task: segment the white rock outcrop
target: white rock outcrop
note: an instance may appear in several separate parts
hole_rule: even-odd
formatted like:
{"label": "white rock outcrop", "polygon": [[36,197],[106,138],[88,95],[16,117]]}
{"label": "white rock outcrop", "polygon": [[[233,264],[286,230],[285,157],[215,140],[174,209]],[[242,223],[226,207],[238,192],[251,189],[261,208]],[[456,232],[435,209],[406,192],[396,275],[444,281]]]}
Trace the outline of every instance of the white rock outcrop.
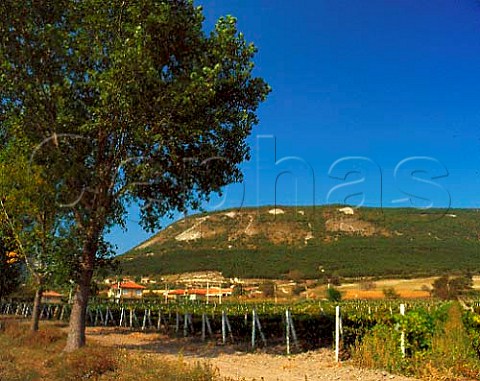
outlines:
{"label": "white rock outcrop", "polygon": [[354,215],[354,209],[350,207],[346,207],[338,209],[338,211],[346,215]]}
{"label": "white rock outcrop", "polygon": [[284,210],[277,208],[273,208],[275,209],[271,209],[267,212],[270,214],[275,215],[285,214]]}
{"label": "white rock outcrop", "polygon": [[197,218],[196,221],[193,226],[179,234],[174,238],[178,241],[187,241],[194,240],[198,239],[202,237],[202,232],[198,228],[203,222],[209,218],[209,216],[205,216],[207,217]]}

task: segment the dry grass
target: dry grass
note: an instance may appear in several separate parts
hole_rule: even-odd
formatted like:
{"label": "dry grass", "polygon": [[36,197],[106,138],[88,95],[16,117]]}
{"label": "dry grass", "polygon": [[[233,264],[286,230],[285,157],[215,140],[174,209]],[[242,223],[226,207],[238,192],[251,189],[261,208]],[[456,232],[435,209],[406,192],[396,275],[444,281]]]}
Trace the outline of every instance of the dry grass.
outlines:
{"label": "dry grass", "polygon": [[[386,298],[382,290],[367,290],[353,289],[349,289],[342,292],[342,298],[346,300],[357,299],[367,299],[369,300],[382,299]],[[430,297],[430,293],[426,291],[416,290],[399,290],[395,289],[401,299],[421,299]]]}
{"label": "dry grass", "polygon": [[124,350],[114,349],[98,345],[89,345],[73,353],[66,354],[62,352],[66,342],[66,335],[61,331],[60,326],[49,323],[42,324],[40,332],[34,333],[30,332],[26,322],[9,319],[1,323],[4,327],[0,334],[0,340],[2,347],[0,354],[0,380],[11,381],[32,381],[42,380],[47,381],[82,380],[86,379],[111,381],[134,380],[193,381],[215,381],[218,377],[217,372],[208,365],[198,364],[192,368],[181,361],[170,362],[151,357],[143,352],[131,353]]}
{"label": "dry grass", "polygon": [[352,356],[354,363],[359,366],[365,368],[371,368],[384,369],[390,372],[401,372],[404,368],[404,360],[399,349],[400,333],[387,327],[382,325],[378,325],[373,329],[371,333],[364,338],[363,341],[356,343]]}
{"label": "dry grass", "polygon": [[47,326],[37,333],[30,332],[27,323],[12,319],[8,319],[2,323],[4,328],[0,335],[0,341],[2,344],[2,349],[0,357],[0,380],[42,380],[48,378],[49,370],[49,365],[48,360],[61,351],[65,345],[64,336],[57,327],[51,326]]}
{"label": "dry grass", "polygon": [[453,381],[462,380],[478,380],[480,376],[480,363],[475,352],[472,347],[470,338],[467,333],[462,320],[462,313],[458,304],[454,304],[448,311],[448,318],[444,325],[437,330],[432,339],[432,347],[431,354],[425,359],[416,362],[415,367],[416,373],[426,379],[436,380],[436,379]]}
{"label": "dry grass", "polygon": [[130,353],[125,350],[120,350],[118,353],[118,363],[115,372],[106,373],[98,380],[107,381],[155,380],[176,381],[211,381],[219,379],[218,371],[214,369],[210,366],[199,362],[193,367],[180,359],[177,361],[171,361],[159,360],[159,356],[154,356],[150,354]]}
{"label": "dry grass", "polygon": [[434,277],[430,277],[426,278],[406,279],[386,279],[371,281],[373,287],[370,289],[365,289],[362,285],[362,283],[366,282],[343,284],[337,288],[343,293],[343,299],[365,299],[369,300],[380,299],[384,299],[385,297],[382,290],[391,288],[403,299],[426,299],[430,297],[430,292],[428,291],[436,278]]}

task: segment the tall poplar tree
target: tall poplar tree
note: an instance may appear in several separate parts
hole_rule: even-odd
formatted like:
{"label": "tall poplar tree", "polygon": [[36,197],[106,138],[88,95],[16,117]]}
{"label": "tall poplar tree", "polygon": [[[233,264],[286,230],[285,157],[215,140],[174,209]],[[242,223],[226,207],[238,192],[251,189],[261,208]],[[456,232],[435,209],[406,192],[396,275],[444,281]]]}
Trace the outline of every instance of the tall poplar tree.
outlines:
{"label": "tall poplar tree", "polygon": [[44,176],[56,189],[56,217],[63,232],[79,245],[76,273],[76,286],[66,350],[71,351],[85,345],[85,318],[92,275],[105,248],[104,235],[115,224],[124,225],[128,205],[133,202],[141,205],[141,224],[148,230],[158,229],[161,216],[196,207],[213,192],[220,192],[224,185],[242,179],[239,164],[250,156],[246,140],[257,121],[256,110],[270,90],[265,81],[253,75],[255,47],[239,34],[234,17],[220,18],[210,33],[204,31],[202,10],[188,0],[79,0],[29,0],[23,1],[5,0],[0,3],[0,135],[4,141],[20,139],[31,146],[31,163],[43,168]]}

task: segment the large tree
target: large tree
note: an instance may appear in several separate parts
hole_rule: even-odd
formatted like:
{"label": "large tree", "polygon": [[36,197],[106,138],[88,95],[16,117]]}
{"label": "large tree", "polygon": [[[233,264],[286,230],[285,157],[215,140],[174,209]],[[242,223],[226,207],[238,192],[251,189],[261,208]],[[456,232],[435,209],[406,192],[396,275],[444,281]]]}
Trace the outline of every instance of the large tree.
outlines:
{"label": "large tree", "polygon": [[77,282],[66,350],[71,351],[85,345],[85,317],[92,274],[105,247],[103,236],[111,226],[124,223],[128,205],[133,202],[141,204],[141,224],[148,229],[157,229],[162,216],[197,206],[213,192],[220,192],[223,186],[241,179],[240,163],[249,157],[246,139],[257,122],[256,109],[269,92],[268,84],[252,75],[255,48],[237,30],[234,17],[220,18],[210,33],[204,32],[202,10],[187,0],[114,0],[107,2],[96,0],[23,1],[5,0],[0,3],[0,134],[5,141],[21,139],[31,145],[31,162],[44,168],[44,172],[56,189],[58,214],[63,231],[67,231],[72,242],[79,242]]}

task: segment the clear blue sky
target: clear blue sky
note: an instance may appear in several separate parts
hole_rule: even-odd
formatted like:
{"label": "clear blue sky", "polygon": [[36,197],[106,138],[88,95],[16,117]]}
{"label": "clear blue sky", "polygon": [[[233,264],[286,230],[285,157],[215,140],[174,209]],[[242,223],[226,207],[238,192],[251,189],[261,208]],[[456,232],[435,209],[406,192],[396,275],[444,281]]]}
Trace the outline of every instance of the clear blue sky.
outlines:
{"label": "clear blue sky", "polygon": [[[374,0],[362,1],[340,0],[305,0],[298,2],[279,0],[198,0],[206,15],[205,29],[209,31],[220,16],[230,14],[237,17],[239,30],[258,47],[255,74],[266,79],[274,90],[259,111],[260,123],[249,140],[252,150],[252,160],[244,165],[245,183],[227,187],[226,196],[205,206],[209,210],[229,207],[256,206],[267,204],[303,204],[348,203],[353,205],[423,207],[480,207],[480,0]],[[126,233],[116,228],[109,237],[121,253],[149,237],[136,224],[136,212],[133,208]]]}

